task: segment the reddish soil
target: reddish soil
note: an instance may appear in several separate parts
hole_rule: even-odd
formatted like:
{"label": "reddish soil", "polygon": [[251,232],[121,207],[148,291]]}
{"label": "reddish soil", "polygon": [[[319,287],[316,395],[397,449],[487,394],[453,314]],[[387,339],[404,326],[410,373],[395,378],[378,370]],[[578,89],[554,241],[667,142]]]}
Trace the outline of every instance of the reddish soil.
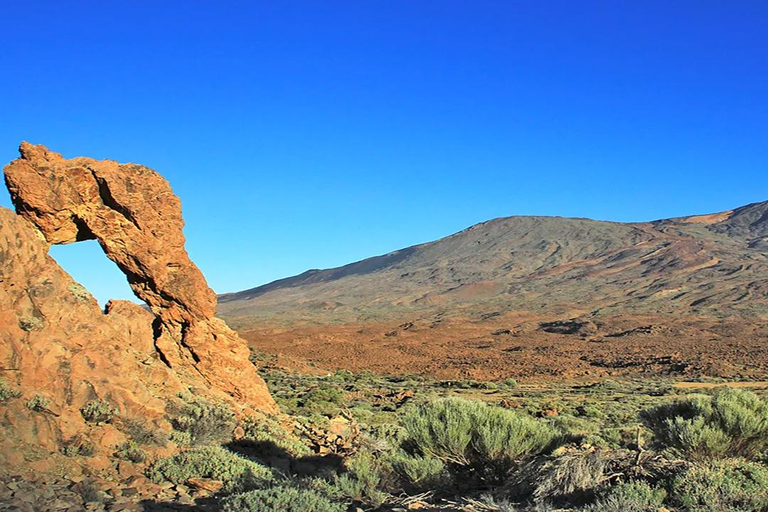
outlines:
{"label": "reddish soil", "polygon": [[526,314],[509,314],[475,322],[458,320],[355,324],[289,328],[264,326],[257,329],[244,330],[239,333],[257,350],[279,356],[279,364],[304,372],[309,365],[324,370],[348,369],[354,371],[368,370],[383,374],[421,374],[438,378],[490,380],[509,378],[536,380],[593,378],[609,376],[676,376],[682,379],[709,376],[751,380],[768,377],[768,331],[766,322],[740,318],[717,319],[696,317],[678,318],[645,316],[600,318],[587,323],[540,325],[553,320]]}

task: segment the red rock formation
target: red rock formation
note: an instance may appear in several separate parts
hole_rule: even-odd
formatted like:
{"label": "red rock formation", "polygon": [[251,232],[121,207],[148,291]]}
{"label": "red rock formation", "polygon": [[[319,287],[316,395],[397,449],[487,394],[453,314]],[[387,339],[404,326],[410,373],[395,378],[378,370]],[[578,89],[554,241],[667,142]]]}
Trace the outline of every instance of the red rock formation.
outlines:
{"label": "red rock formation", "polygon": [[190,260],[184,248],[183,223],[180,204],[167,181],[154,171],[144,166],[83,158],[64,159],[60,154],[48,151],[45,147],[22,143],[20,149],[21,157],[5,167],[6,182],[18,213],[37,226],[50,244],[66,244],[83,240],[97,239],[108,257],[125,273],[134,292],[166,323],[179,323],[212,318],[215,312],[216,297],[199,270]]}
{"label": "red rock formation", "polygon": [[[83,158],[66,159],[42,146],[21,143],[21,157],[5,167],[5,179],[18,214],[40,230],[45,240],[30,238],[29,245],[45,264],[56,268],[57,276],[51,280],[54,286],[67,281],[66,286],[75,285],[50,258],[46,259],[48,244],[64,244],[91,239],[97,239],[106,254],[125,273],[134,292],[149,305],[155,319],[137,306],[116,302],[107,307],[107,319],[115,313],[125,334],[118,337],[123,346],[130,345],[150,356],[154,353],[183,381],[200,383],[236,398],[241,404],[265,411],[275,411],[276,407],[263,382],[248,359],[249,352],[244,342],[221,321],[215,318],[216,297],[199,270],[190,260],[185,250],[180,203],[167,182],[156,172],[144,166]],[[12,312],[43,324],[54,335],[59,332],[63,319],[59,303],[49,301],[54,317],[39,318],[39,311],[30,305],[22,312],[9,303]],[[30,229],[19,219],[7,220],[10,231]],[[16,276],[12,281],[17,291],[33,285]],[[23,267],[30,251],[20,251],[16,256]],[[94,301],[86,317],[100,316]]]}

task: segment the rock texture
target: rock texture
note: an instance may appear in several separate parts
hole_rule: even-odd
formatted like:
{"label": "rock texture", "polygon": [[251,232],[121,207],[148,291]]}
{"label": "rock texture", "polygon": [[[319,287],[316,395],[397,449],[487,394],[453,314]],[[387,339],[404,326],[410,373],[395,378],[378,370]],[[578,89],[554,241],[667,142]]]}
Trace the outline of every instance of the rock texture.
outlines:
{"label": "rock texture", "polygon": [[[5,167],[6,179],[19,215],[0,207],[0,379],[6,388],[17,391],[22,396],[0,401],[0,469],[50,470],[66,441],[85,436],[108,454],[126,437],[110,424],[95,428],[85,423],[79,409],[90,400],[105,399],[117,409],[121,418],[139,418],[161,428],[169,428],[164,419],[166,402],[182,391],[230,402],[239,410],[273,412],[277,409],[256,369],[248,360],[249,352],[243,341],[220,320],[213,317],[214,294],[185,252],[179,201],[159,174],[142,166],[81,158],[67,160],[41,146],[21,145],[22,157]],[[111,301],[103,312],[94,298],[48,255],[49,244],[74,242],[95,237],[112,260],[126,273],[133,289],[151,307],[151,312],[128,301]],[[47,400],[47,406],[32,412],[25,404],[37,395]],[[98,455],[88,462],[98,466]]]}
{"label": "rock texture", "polygon": [[147,303],[155,316],[154,343],[160,357],[173,369],[191,378],[202,377],[209,384],[259,409],[275,409],[264,384],[254,371],[247,347],[222,321],[215,319],[216,297],[199,270],[190,260],[184,247],[183,222],[180,203],[167,181],[154,171],[144,166],[83,158],[66,159],[42,146],[22,143],[20,149],[21,157],[5,167],[5,180],[18,213],[37,227],[49,244],[63,244],[92,239],[98,240],[106,255],[125,273],[135,294]]}

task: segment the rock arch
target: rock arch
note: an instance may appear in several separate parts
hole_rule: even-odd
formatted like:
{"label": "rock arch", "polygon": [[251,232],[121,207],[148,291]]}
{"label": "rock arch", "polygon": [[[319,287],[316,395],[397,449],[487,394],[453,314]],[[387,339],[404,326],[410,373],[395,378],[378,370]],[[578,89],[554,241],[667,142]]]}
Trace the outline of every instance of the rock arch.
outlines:
{"label": "rock arch", "polygon": [[249,352],[244,342],[220,320],[215,318],[216,296],[186,252],[180,201],[173,193],[167,181],[155,171],[141,165],[80,157],[68,160],[42,146],[23,142],[20,147],[20,157],[4,167],[5,179],[17,213],[37,227],[48,244],[64,244],[93,239],[97,240],[107,256],[122,270],[135,294],[147,303],[155,318],[152,326],[154,346],[162,360],[177,373],[192,379],[204,379],[208,385],[219,389],[255,408],[276,411],[276,406],[248,358]]}

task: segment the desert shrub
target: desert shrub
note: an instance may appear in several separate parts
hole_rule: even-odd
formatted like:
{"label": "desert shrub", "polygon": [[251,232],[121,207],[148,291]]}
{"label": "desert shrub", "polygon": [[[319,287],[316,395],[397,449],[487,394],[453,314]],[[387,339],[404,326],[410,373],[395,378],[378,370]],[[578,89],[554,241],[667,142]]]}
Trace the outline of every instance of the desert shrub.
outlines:
{"label": "desert shrub", "polygon": [[465,472],[489,481],[501,481],[523,459],[543,452],[559,441],[557,432],[544,422],[500,407],[492,407],[482,402],[455,398],[440,398],[423,404],[410,410],[402,420],[407,432],[405,447],[413,453],[442,460],[452,471]]}
{"label": "desert shrub", "polygon": [[336,372],[328,377],[328,380],[331,382],[345,383],[350,382],[354,382],[356,377],[354,373],[348,370],[341,369],[336,371]]}
{"label": "desert shrub", "polygon": [[241,457],[221,447],[213,446],[201,446],[164,458],[158,459],[149,469],[147,473],[150,478],[157,483],[166,480],[175,483],[183,483],[192,478],[208,478],[224,481],[224,491],[245,490],[255,488],[272,479],[272,474],[269,469],[253,461]]}
{"label": "desert shrub", "polygon": [[768,468],[757,463],[736,459],[717,460],[696,464],[674,480],[671,487],[671,497],[688,512],[730,511],[735,512],[768,512]]}
{"label": "desert shrub", "polygon": [[82,436],[76,436],[64,442],[61,447],[61,453],[68,457],[84,456],[89,457],[95,453],[95,447],[88,439]]}
{"label": "desert shrub", "polygon": [[606,414],[601,407],[591,403],[584,403],[575,408],[575,414],[580,417],[601,419],[606,417]]}
{"label": "desert shrub", "polygon": [[223,501],[223,512],[344,512],[346,507],[332,502],[320,493],[310,489],[299,489],[292,487],[271,487],[273,488],[255,490],[227,497]]}
{"label": "desert shrub", "polygon": [[664,489],[650,486],[646,481],[632,481],[614,485],[600,492],[594,503],[585,509],[585,512],[658,512],[662,507],[667,494]]}
{"label": "desert shrub", "polygon": [[119,458],[136,463],[142,463],[147,459],[147,455],[145,451],[138,447],[135,441],[129,441],[119,446],[114,455]]}
{"label": "desert shrub", "polygon": [[230,439],[235,426],[234,414],[227,404],[208,401],[200,397],[184,396],[179,400],[170,404],[168,408],[171,414],[170,421],[175,431],[172,435],[172,439],[179,444],[188,445],[197,445],[223,442]]}
{"label": "desert shrub", "polygon": [[709,459],[717,457],[738,457],[753,458],[764,452],[768,446],[768,403],[751,392],[743,390],[727,388],[719,388],[712,397],[706,396],[699,396],[674,402],[643,411],[642,418],[654,435],[657,442],[662,445],[694,459]]}
{"label": "desert shrub", "polygon": [[605,476],[606,460],[601,452],[597,451],[590,452],[576,452],[564,454],[535,467],[533,479],[534,483],[533,498],[537,503],[541,503],[568,500],[582,500],[604,482]]}
{"label": "desert shrub", "polygon": [[364,503],[377,507],[384,503],[389,495],[379,489],[388,471],[381,462],[368,452],[360,452],[353,457],[347,460],[345,466],[348,472],[336,478],[336,485],[343,494],[354,501]]}
{"label": "desert shrub", "polygon": [[340,405],[344,403],[344,393],[340,389],[327,385],[321,385],[321,386],[306,393],[301,400],[301,406],[310,412],[319,413],[328,416],[333,416],[338,414]]}
{"label": "desert shrub", "polygon": [[403,478],[404,478],[410,488],[417,492],[423,492],[433,490],[449,489],[453,483],[452,477],[446,468],[444,462],[440,459],[433,457],[417,455],[413,455],[403,452],[398,452],[391,457],[390,461],[395,472]]}
{"label": "desert shrub", "polygon": [[151,445],[160,446],[165,446],[168,441],[168,437],[165,432],[151,426],[144,419],[134,418],[123,418],[121,424],[122,431],[138,444],[147,446]]}
{"label": "desert shrub", "polygon": [[23,317],[19,319],[19,327],[26,332],[35,331],[43,329],[45,325],[43,320],[37,317],[31,316],[33,317]]}
{"label": "desert shrub", "polygon": [[109,423],[112,419],[115,413],[114,409],[107,401],[98,399],[90,401],[83,406],[80,410],[85,421],[92,423]]}
{"label": "desert shrub", "polygon": [[243,422],[242,427],[245,433],[243,439],[238,442],[243,443],[247,443],[253,445],[264,445],[264,449],[274,449],[281,450],[294,457],[301,457],[309,455],[311,451],[310,448],[276,421],[271,419],[265,418],[249,417]]}
{"label": "desert shrub", "polygon": [[502,384],[504,388],[511,389],[515,388],[518,386],[518,382],[513,378],[509,378],[505,380],[504,380]]}
{"label": "desert shrub", "polygon": [[0,380],[0,403],[3,403],[11,399],[19,397],[21,395],[20,391],[14,389],[7,385],[4,381]]}
{"label": "desert shrub", "polygon": [[33,398],[26,402],[26,407],[31,410],[35,412],[43,412],[47,410],[50,406],[50,401],[46,398],[40,395],[35,395]]}

